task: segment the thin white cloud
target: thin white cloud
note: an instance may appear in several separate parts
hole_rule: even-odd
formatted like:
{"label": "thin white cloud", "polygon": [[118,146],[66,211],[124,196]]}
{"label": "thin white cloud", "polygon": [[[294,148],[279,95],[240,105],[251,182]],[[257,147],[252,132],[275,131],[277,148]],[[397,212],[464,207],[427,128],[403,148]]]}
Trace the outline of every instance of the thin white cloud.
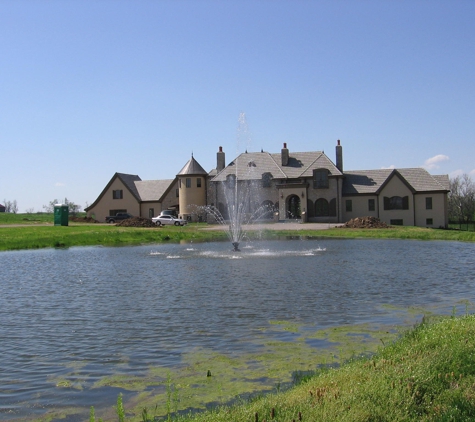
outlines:
{"label": "thin white cloud", "polygon": [[393,165],[391,165],[387,167],[381,167],[381,169],[395,169],[396,167],[396,166],[392,164]]}
{"label": "thin white cloud", "polygon": [[458,169],[454,171],[449,174],[449,176],[450,178],[454,178],[458,176],[460,176],[465,172],[461,169]]}
{"label": "thin white cloud", "polygon": [[475,169],[474,169],[470,171],[469,174],[471,176],[475,176]]}
{"label": "thin white cloud", "polygon": [[57,187],[62,187],[66,186],[66,184],[61,182],[56,182],[55,185]]}
{"label": "thin white cloud", "polygon": [[449,160],[449,157],[445,155],[441,154],[440,154],[426,160],[423,166],[427,170],[439,168],[439,163]]}

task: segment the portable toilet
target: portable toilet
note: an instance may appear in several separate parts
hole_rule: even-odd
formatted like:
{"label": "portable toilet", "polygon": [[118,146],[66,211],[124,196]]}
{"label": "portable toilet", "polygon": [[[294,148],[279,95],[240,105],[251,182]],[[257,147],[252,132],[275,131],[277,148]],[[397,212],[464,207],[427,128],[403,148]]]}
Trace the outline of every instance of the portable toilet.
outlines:
{"label": "portable toilet", "polygon": [[69,209],[68,205],[59,204],[55,204],[54,207],[54,225],[57,226],[68,226]]}

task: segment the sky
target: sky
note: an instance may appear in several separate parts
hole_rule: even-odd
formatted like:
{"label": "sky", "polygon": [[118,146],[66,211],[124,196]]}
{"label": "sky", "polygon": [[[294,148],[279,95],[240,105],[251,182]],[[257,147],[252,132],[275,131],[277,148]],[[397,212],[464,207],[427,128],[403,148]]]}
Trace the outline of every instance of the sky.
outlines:
{"label": "sky", "polygon": [[[334,161],[336,141],[341,140],[345,170],[412,167],[424,167],[432,174],[471,174],[475,180],[475,1],[469,0],[286,0],[0,0],[0,202],[17,200],[19,212],[40,211],[53,200],[67,199],[84,208],[95,200],[116,172],[140,175],[142,180],[173,179],[192,155],[207,171],[215,168],[219,145],[225,150],[227,163],[244,150],[279,152],[285,142],[291,151],[323,151]],[[240,140],[240,116],[244,116],[249,131],[245,146]]]}

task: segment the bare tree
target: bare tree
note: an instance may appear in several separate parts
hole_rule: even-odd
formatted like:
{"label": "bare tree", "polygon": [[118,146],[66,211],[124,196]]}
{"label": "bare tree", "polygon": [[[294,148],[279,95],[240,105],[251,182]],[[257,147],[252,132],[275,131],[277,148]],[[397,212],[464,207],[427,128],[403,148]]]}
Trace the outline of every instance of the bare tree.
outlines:
{"label": "bare tree", "polygon": [[6,199],[4,200],[5,212],[10,213],[14,213],[14,214],[18,213],[18,208],[17,201],[15,200],[11,201],[7,201]]}
{"label": "bare tree", "polygon": [[464,174],[450,179],[449,208],[449,218],[453,221],[458,221],[460,224],[467,223],[474,221],[475,207],[475,184],[468,174]]}

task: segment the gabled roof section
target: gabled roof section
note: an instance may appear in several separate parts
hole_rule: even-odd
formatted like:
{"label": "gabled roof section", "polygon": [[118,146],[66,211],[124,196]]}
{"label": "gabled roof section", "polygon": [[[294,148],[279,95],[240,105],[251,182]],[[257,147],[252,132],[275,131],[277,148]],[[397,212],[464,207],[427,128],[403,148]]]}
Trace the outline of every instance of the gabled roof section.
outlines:
{"label": "gabled roof section", "polygon": [[118,178],[140,203],[140,196],[135,185],[135,181],[141,181],[141,179],[138,175],[134,175],[116,172],[101,193],[93,203],[89,207],[85,208],[85,212],[97,205],[98,203],[115,180]]}
{"label": "gabled roof section", "polygon": [[167,179],[163,180],[156,180],[136,181],[135,185],[138,192],[142,201],[160,201],[163,196],[169,189],[176,179]]}
{"label": "gabled roof section", "polygon": [[191,158],[188,162],[187,162],[180,172],[177,174],[178,176],[191,175],[206,175],[208,174],[198,162],[194,159],[193,154]]}
{"label": "gabled roof section", "polygon": [[220,172],[210,181],[217,182],[225,181],[227,176],[231,174],[236,176],[238,180],[250,180],[261,179],[263,173],[271,173],[274,178],[285,178],[285,174],[281,170],[279,166],[269,152],[247,152],[241,154]]}
{"label": "gabled roof section", "polygon": [[264,173],[270,173],[274,178],[281,179],[295,179],[305,177],[312,177],[314,169],[324,168],[328,170],[331,176],[342,176],[342,174],[331,161],[323,152],[317,151],[315,152],[295,152],[290,155],[288,165],[282,167],[281,153],[277,153],[271,154],[267,152],[262,152],[242,153],[215,177],[211,180],[214,182],[224,181],[229,174],[235,174],[239,180],[251,180],[260,179]]}
{"label": "gabled roof section", "polygon": [[433,177],[442,187],[444,189],[448,191],[450,191],[450,180],[448,175],[433,175]]}
{"label": "gabled roof section", "polygon": [[344,177],[342,192],[343,195],[361,194],[377,194],[378,191],[392,173],[393,169],[381,169],[379,170],[346,171],[344,171]]}
{"label": "gabled roof section", "polygon": [[427,192],[441,192],[448,191],[446,184],[448,180],[448,176],[432,176],[424,168],[405,168],[401,169],[382,169],[376,170],[344,171],[345,178],[343,184],[342,195],[367,194],[378,194],[385,185],[390,181],[392,177],[399,177],[414,193]]}
{"label": "gabled roof section", "polygon": [[141,178],[137,175],[133,175],[121,173],[116,173],[117,176],[124,184],[136,199],[139,201],[141,200],[140,195],[136,187],[135,182],[140,181],[141,181]]}

